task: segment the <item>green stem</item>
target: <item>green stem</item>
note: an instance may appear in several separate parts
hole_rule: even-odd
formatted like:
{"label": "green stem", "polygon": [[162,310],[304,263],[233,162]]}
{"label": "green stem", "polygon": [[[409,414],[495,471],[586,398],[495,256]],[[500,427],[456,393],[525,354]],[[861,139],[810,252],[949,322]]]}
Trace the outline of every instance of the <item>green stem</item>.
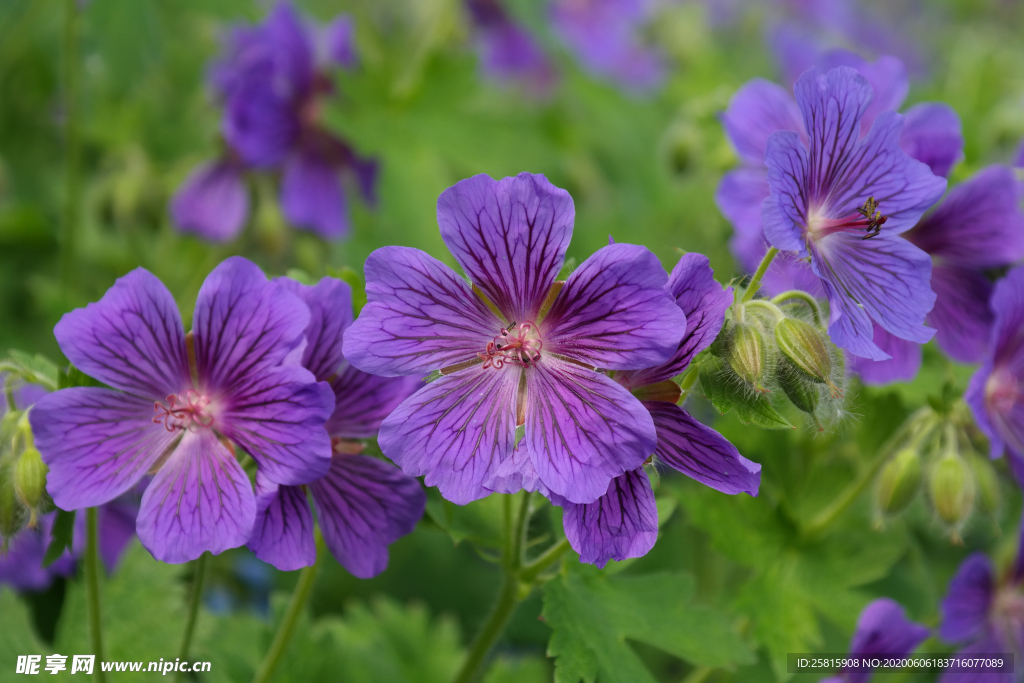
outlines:
{"label": "green stem", "polygon": [[524,583],[531,583],[535,581],[539,575],[556,562],[571,548],[568,539],[563,538],[560,542],[556,543],[530,563],[524,566],[520,575],[520,580]]}
{"label": "green stem", "polygon": [[324,553],[322,535],[317,527],[315,534],[317,551],[316,559],[313,565],[303,568],[284,615],[269,649],[260,666],[254,678],[252,683],[266,683],[271,677],[288,646],[296,625],[312,590],[320,557]]}
{"label": "green stem", "polygon": [[801,290],[789,290],[778,295],[772,298],[771,302],[775,304],[779,304],[786,300],[797,299],[808,305],[811,310],[815,325],[820,327],[821,323],[821,312],[820,307],[816,299],[808,293]]}
{"label": "green stem", "polygon": [[762,309],[768,311],[777,322],[783,320],[785,317],[784,313],[773,303],[764,299],[749,301],[742,306],[747,309]]}
{"label": "green stem", "polygon": [[87,508],[87,542],[84,563],[84,569],[87,597],[87,605],[89,624],[89,632],[92,652],[97,657],[94,672],[97,679],[101,683],[105,682],[105,674],[100,663],[104,661],[102,638],[102,627],[99,576],[100,571],[99,564],[97,508]]}
{"label": "green stem", "polygon": [[753,298],[760,288],[762,279],[771,263],[780,251],[776,248],[772,247],[766,253],[754,274],[740,302],[745,303]]}
{"label": "green stem", "polygon": [[63,60],[65,135],[65,192],[63,217],[61,229],[60,260],[61,277],[66,287],[71,285],[79,215],[80,193],[79,162],[78,107],[77,98],[79,42],[79,19],[78,0],[65,0],[65,12],[63,32]]}
{"label": "green stem", "polygon": [[702,683],[713,673],[714,669],[710,667],[705,666],[697,668],[690,672],[682,682],[683,683]]}
{"label": "green stem", "polygon": [[[178,657],[183,661],[187,659],[201,601],[206,571],[210,556],[210,552],[204,552],[194,563],[194,575],[186,624]],[[183,680],[186,676],[183,672],[179,672],[177,680]]]}

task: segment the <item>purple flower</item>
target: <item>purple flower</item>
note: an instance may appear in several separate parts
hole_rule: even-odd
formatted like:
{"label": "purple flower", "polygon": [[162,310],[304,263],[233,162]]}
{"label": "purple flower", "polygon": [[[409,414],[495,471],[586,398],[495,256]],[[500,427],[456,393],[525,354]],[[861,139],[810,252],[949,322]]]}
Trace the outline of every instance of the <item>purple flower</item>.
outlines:
{"label": "purple flower", "polygon": [[465,5],[475,29],[481,66],[486,75],[499,82],[518,82],[534,93],[543,94],[550,90],[555,80],[554,71],[543,50],[530,33],[513,20],[499,0],[466,0]]}
{"label": "purple flower", "polygon": [[838,67],[824,74],[808,71],[796,84],[795,92],[809,140],[806,144],[797,132],[779,131],[769,136],[765,158],[771,194],[762,208],[762,224],[768,241],[775,247],[810,259],[812,271],[820,278],[831,308],[829,332],[834,343],[855,355],[884,361],[888,356],[873,340],[873,321],[899,338],[924,344],[935,333],[923,324],[936,299],[929,286],[932,262],[928,255],[897,235],[911,228],[925,211],[942,195],[946,182],[900,149],[901,116],[889,110],[878,115],[866,136],[860,137],[861,121],[871,102],[872,86],[851,67]]}
{"label": "purple flower", "polygon": [[352,322],[351,290],[346,283],[327,277],[311,288],[285,278],[278,282],[305,301],[311,312],[302,362],[319,380],[329,382],[335,396],[335,408],[326,425],[332,438],[333,454],[329,473],[305,486],[285,486],[272,483],[261,473],[257,473],[257,517],[248,545],[258,557],[285,571],[311,565],[315,560],[314,524],[305,490],[310,491],[325,544],[338,561],[358,578],[371,578],[387,568],[389,543],[412,531],[424,511],[426,498],[418,481],[381,460],[360,454],[363,446],[357,439],[374,437],[383,419],[420,384],[416,378],[386,378],[365,373],[346,363],[342,350],[343,335]]}
{"label": "purple flower", "polygon": [[[667,288],[686,317],[685,334],[670,360],[655,367],[614,373],[614,379],[640,400],[652,417],[658,435],[653,461],[675,469],[708,486],[727,494],[748,493],[756,496],[759,488],[761,466],[743,457],[732,444],[715,431],[697,421],[678,405],[680,389],[671,378],[687,370],[695,357],[715,340],[723,324],[725,312],[732,303],[731,290],[724,290],[714,279],[706,256],[688,253],[680,259],[670,276]],[[603,567],[609,559],[621,560],[646,554],[653,546],[657,537],[658,519],[653,491],[642,466],[614,478],[603,496],[590,504],[574,504],[555,494],[550,494],[552,502],[563,507],[563,525],[571,547],[581,555],[581,561]]]}
{"label": "purple flower", "polygon": [[[855,631],[850,644],[849,654],[851,658],[867,657],[871,658],[884,656],[903,657],[907,656],[922,642],[929,637],[929,628],[908,619],[902,606],[888,598],[880,598],[869,603],[860,614]],[[839,676],[826,679],[821,683],[867,683],[871,678],[873,670],[865,668],[849,668],[842,671]]]}
{"label": "purple flower", "polygon": [[641,93],[652,90],[661,85],[665,77],[664,59],[660,52],[643,44],[640,34],[642,27],[652,19],[654,3],[649,0],[554,0],[551,9],[551,18],[555,31],[589,71],[598,77],[610,79],[629,91]]}
{"label": "purple flower", "polygon": [[248,478],[235,457],[236,447],[250,454],[267,480],[292,486],[320,478],[330,466],[330,442],[323,425],[333,407],[332,391],[298,363],[294,350],[302,344],[310,313],[300,298],[268,280],[253,263],[236,256],[224,261],[206,278],[196,301],[192,332],[186,335],[173,296],[155,276],[140,268],[119,279],[100,301],[65,315],[53,331],[63,352],[77,368],[113,388],[77,387],[44,396],[29,414],[37,445],[49,469],[48,490],[58,507],[69,510],[101,505],[130,490],[146,473],[155,473],[141,500],[137,531],[144,546],[160,561],[182,562],[244,544],[251,531],[257,505]]}
{"label": "purple flower", "polygon": [[501,466],[516,453],[519,461],[528,461],[540,485],[573,502],[590,503],[604,494],[613,478],[639,467],[656,448],[656,432],[649,412],[621,386],[595,368],[614,370],[639,369],[665,362],[675,350],[686,319],[663,289],[668,277],[653,254],[639,245],[615,244],[601,248],[563,282],[556,282],[571,235],[575,209],[569,195],[540,176],[525,173],[498,181],[482,174],[458,183],[440,196],[437,213],[443,239],[470,279],[472,286],[447,266],[417,249],[390,246],[375,251],[365,263],[368,302],[344,339],[345,357],[359,369],[384,376],[419,375],[439,369],[438,377],[401,404],[381,425],[379,441],[382,450],[410,476],[422,475],[448,499],[460,504],[488,495]]}
{"label": "purple flower", "polygon": [[971,407],[976,423],[990,440],[992,457],[1000,457],[1005,448],[1018,458],[1024,458],[1024,266],[1018,266],[996,285],[991,300],[991,309],[995,317],[991,330],[988,353],[983,365],[974,375],[964,398]]}
{"label": "purple flower", "polygon": [[281,171],[281,201],[284,217],[295,226],[313,231],[328,240],[343,237],[349,230],[346,199],[340,175],[352,176],[368,203],[374,201],[376,161],[359,157],[349,144],[320,125],[320,100],[333,93],[333,84],[324,66],[351,67],[355,62],[352,21],[341,15],[323,29],[305,25],[287,1],[276,5],[263,25],[235,28],[229,36],[224,54],[211,70],[210,82],[226,106],[221,131],[229,148],[221,159],[198,167],[172,200],[171,214],[177,227],[215,241],[229,241],[238,235],[248,215],[248,201],[241,175],[244,169],[272,169]]}

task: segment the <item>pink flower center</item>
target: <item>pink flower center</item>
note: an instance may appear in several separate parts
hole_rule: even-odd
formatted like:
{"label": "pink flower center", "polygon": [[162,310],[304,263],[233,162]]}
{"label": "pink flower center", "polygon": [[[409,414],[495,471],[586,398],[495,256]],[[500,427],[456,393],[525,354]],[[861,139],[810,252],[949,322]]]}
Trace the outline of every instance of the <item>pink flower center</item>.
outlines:
{"label": "pink flower center", "polygon": [[993,624],[1004,638],[1006,643],[1021,643],[1020,637],[1024,636],[1024,596],[1015,585],[1007,585],[997,590],[993,603],[991,616]]}
{"label": "pink flower center", "polygon": [[153,419],[153,423],[163,423],[167,431],[184,430],[195,431],[200,428],[210,428],[215,420],[210,407],[210,398],[192,389],[190,389],[179,395],[172,394],[167,397],[166,404],[158,401],[153,404],[156,415]]}
{"label": "pink flower center", "polygon": [[1008,370],[1004,368],[997,368],[991,374],[985,385],[985,401],[988,408],[992,413],[1003,416],[1009,415],[1017,403],[1024,403],[1024,395],[1016,377]]}
{"label": "pink flower center", "polygon": [[882,225],[886,222],[888,217],[883,215],[878,211],[879,203],[873,197],[869,197],[863,206],[846,216],[837,219],[833,219],[816,216],[812,213],[808,221],[808,231],[813,238],[818,239],[842,231],[854,231],[865,230],[866,234],[861,239],[868,239],[879,234]]}
{"label": "pink flower center", "polygon": [[483,367],[500,369],[507,363],[524,367],[536,362],[540,356],[543,345],[537,326],[529,320],[518,325],[514,322],[507,328],[502,328],[499,335],[495,336],[493,340],[487,344],[485,351],[477,355],[484,360]]}

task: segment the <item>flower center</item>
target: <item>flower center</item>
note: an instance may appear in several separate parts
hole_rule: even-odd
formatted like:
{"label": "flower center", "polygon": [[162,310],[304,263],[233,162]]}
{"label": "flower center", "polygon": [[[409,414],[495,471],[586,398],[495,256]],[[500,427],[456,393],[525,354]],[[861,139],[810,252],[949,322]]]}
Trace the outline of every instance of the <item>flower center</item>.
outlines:
{"label": "flower center", "polygon": [[210,398],[190,389],[179,395],[172,394],[167,397],[166,404],[158,401],[154,403],[155,416],[152,421],[158,424],[162,422],[168,431],[183,430],[196,431],[200,428],[210,428],[215,420],[210,407]]}
{"label": "flower center", "polygon": [[1024,403],[1024,396],[1017,380],[1010,371],[1004,368],[998,368],[992,372],[985,386],[985,400],[988,407],[992,412],[1001,415],[1008,415],[1017,403]]}
{"label": "flower center", "polygon": [[992,610],[992,621],[997,630],[1002,634],[1008,643],[1017,643],[1021,642],[1019,638],[1024,634],[1024,596],[1015,586],[1009,585],[997,591],[994,600]]}
{"label": "flower center", "polygon": [[881,214],[878,208],[880,203],[876,201],[873,197],[869,197],[862,206],[856,209],[853,213],[838,219],[832,219],[819,216],[811,212],[808,222],[808,231],[813,238],[819,239],[837,232],[864,229],[867,233],[861,239],[868,239],[879,234],[882,225],[886,222],[888,217]]}
{"label": "flower center", "polygon": [[487,344],[485,351],[477,355],[484,360],[483,367],[500,369],[507,363],[524,367],[534,363],[539,359],[543,345],[537,326],[533,322],[527,321],[517,325],[514,321],[506,328],[502,328],[499,335],[495,336],[493,340]]}

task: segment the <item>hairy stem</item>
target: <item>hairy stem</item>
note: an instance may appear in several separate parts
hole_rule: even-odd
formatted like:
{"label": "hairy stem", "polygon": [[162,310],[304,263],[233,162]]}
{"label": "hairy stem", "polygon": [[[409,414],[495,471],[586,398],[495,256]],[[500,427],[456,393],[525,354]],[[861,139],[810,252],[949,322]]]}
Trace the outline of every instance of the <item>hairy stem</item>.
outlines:
{"label": "hairy stem", "polygon": [[103,683],[106,677],[100,663],[104,661],[102,637],[102,626],[99,578],[100,569],[99,564],[98,537],[98,516],[97,509],[93,507],[87,509],[86,515],[87,521],[87,541],[84,562],[84,569],[87,597],[87,606],[91,649],[97,660],[94,671],[97,680]]}
{"label": "hairy stem", "polygon": [[[187,659],[201,601],[206,571],[210,556],[210,552],[205,552],[194,562],[194,575],[186,624],[179,652],[179,658],[183,661]],[[183,680],[187,675],[182,672],[178,672],[178,680]]]}
{"label": "hairy stem", "polygon": [[315,532],[316,540],[316,559],[313,565],[303,568],[284,615],[268,651],[260,665],[252,683],[265,683],[269,681],[287,648],[296,625],[312,590],[320,558],[324,552],[322,536],[318,527]]}
{"label": "hairy stem", "polygon": [[807,305],[811,310],[814,322],[816,326],[821,326],[821,311],[817,300],[808,293],[801,290],[789,290],[772,298],[771,302],[775,304],[780,304],[785,301],[792,299],[796,299],[801,301]]}
{"label": "hairy stem", "polygon": [[760,288],[762,279],[771,263],[780,251],[776,248],[770,247],[766,253],[754,274],[740,302],[745,303],[753,298]]}
{"label": "hairy stem", "polygon": [[63,31],[63,68],[64,90],[63,97],[65,140],[65,155],[64,204],[61,229],[60,252],[60,272],[63,283],[68,287],[72,283],[81,194],[79,170],[80,149],[77,118],[78,114],[77,94],[79,65],[79,17],[78,0],[65,0],[65,11]]}
{"label": "hairy stem", "polygon": [[748,302],[742,305],[747,309],[762,309],[768,311],[776,322],[783,320],[785,317],[784,313],[773,303],[767,300],[760,299]]}

